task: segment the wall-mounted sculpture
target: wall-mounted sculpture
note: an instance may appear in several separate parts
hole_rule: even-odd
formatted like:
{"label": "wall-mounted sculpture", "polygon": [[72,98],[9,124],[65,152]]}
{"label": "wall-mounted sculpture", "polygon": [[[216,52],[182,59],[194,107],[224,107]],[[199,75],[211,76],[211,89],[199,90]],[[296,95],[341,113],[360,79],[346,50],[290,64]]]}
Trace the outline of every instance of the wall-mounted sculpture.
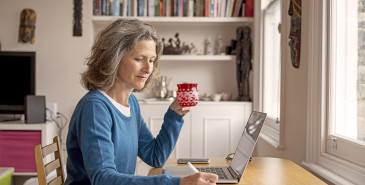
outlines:
{"label": "wall-mounted sculpture", "polygon": [[19,31],[18,42],[28,43],[29,42],[33,44],[35,41],[35,37],[36,13],[34,10],[30,9],[23,9],[20,16],[20,24]]}

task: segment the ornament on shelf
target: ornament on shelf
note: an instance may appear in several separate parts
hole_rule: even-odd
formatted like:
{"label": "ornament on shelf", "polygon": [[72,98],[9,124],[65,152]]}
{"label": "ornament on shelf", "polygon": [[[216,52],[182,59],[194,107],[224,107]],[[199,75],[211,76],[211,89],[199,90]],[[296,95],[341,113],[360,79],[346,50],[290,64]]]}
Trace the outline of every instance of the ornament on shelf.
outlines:
{"label": "ornament on shelf", "polygon": [[212,39],[209,35],[204,41],[204,55],[213,55],[213,44]]}
{"label": "ornament on shelf", "polygon": [[168,43],[169,44],[165,44],[165,38],[162,38],[163,43],[164,45],[163,54],[170,55],[179,55],[184,54],[189,52],[189,50],[190,50],[188,45],[185,45],[185,42],[183,42],[182,46],[180,46],[181,42],[179,38],[179,33],[176,33],[175,36],[175,40],[174,42],[173,38],[169,38]]}
{"label": "ornament on shelf", "polygon": [[222,36],[219,35],[216,40],[215,46],[214,49],[214,54],[217,55],[225,55],[226,51],[225,47],[226,49],[226,47],[224,43],[223,44],[223,40]]}

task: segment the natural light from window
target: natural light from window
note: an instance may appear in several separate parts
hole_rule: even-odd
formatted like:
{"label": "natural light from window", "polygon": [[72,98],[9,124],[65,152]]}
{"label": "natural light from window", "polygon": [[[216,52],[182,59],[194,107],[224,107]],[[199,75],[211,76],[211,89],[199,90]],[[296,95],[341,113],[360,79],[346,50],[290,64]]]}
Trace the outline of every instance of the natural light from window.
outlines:
{"label": "natural light from window", "polygon": [[353,141],[365,144],[365,0],[349,0],[347,1],[337,0],[335,4],[337,14],[332,18],[331,32],[332,30],[331,42],[337,42],[331,44],[333,47],[331,51],[330,65],[330,79],[329,88],[331,96],[329,105],[330,115],[329,119],[330,127],[329,129],[330,135],[346,138]]}
{"label": "natural light from window", "polygon": [[279,129],[280,117],[280,93],[281,59],[280,40],[281,40],[279,27],[281,22],[281,13],[280,0],[273,0],[268,6],[265,11],[264,18],[264,46],[263,75],[263,111],[268,114],[268,118],[266,122],[269,126]]}

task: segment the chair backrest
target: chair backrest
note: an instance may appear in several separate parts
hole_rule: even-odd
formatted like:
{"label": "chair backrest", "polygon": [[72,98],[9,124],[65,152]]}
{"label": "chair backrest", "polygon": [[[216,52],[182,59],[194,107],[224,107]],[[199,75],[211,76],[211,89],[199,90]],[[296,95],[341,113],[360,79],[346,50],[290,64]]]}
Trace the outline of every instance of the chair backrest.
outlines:
{"label": "chair backrest", "polygon": [[[59,138],[60,137],[56,136],[53,139],[53,143],[43,147],[40,144],[35,146],[35,156],[37,172],[38,179],[39,185],[63,185],[65,181],[65,176],[63,166],[61,151],[60,146]],[[48,183],[46,178],[53,170],[56,170],[57,175],[54,179],[50,179]],[[51,161],[46,164],[44,164],[44,160],[47,157],[48,158],[46,159],[51,159]],[[51,154],[55,157],[48,157],[47,156]]]}

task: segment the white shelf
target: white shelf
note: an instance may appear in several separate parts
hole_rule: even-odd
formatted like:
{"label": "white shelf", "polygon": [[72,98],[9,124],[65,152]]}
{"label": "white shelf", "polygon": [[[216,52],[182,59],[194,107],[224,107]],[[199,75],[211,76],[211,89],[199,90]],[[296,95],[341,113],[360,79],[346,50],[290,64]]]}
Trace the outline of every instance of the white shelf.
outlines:
{"label": "white shelf", "polygon": [[235,59],[235,55],[162,55],[160,59],[160,61],[204,61],[208,62],[213,61],[228,61],[226,62],[232,61]]}
{"label": "white shelf", "polygon": [[18,121],[14,121],[0,122],[0,130],[40,130],[44,129],[47,125],[54,123],[49,121],[48,121],[45,123],[36,123],[28,124],[23,121],[24,120],[20,120]]}
{"label": "white shelf", "polygon": [[37,172],[15,172],[14,171],[13,176],[37,176]]}
{"label": "white shelf", "polygon": [[[169,25],[186,23],[189,24],[197,24],[201,25],[214,23],[239,25],[245,23],[253,23],[255,18],[251,17],[127,17],[130,18],[137,18],[145,22],[147,22],[153,24],[167,24]],[[101,24],[107,24],[121,17],[117,16],[92,16],[92,20],[94,23]]]}

